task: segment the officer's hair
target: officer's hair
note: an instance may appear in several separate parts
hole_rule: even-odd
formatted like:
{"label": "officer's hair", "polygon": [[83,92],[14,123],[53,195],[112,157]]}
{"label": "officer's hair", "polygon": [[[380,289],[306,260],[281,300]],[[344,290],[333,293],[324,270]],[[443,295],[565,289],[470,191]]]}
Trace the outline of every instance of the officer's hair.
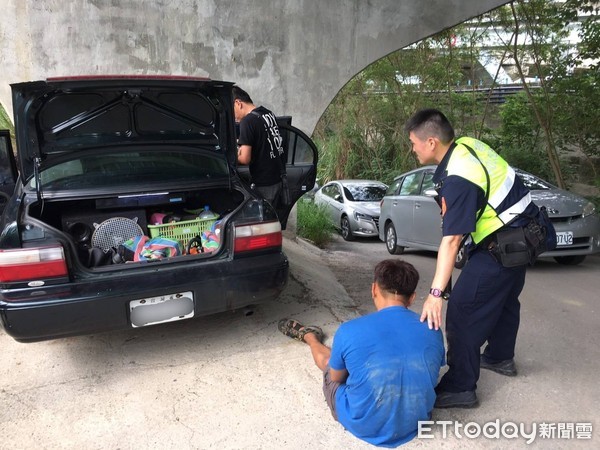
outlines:
{"label": "officer's hair", "polygon": [[409,306],[408,303],[410,297],[416,290],[419,279],[419,274],[413,265],[400,259],[389,259],[381,261],[377,264],[374,270],[374,282],[378,284],[379,288],[388,292],[402,297],[402,302],[405,306]]}
{"label": "officer's hair", "polygon": [[238,86],[234,86],[232,87],[233,99],[235,100],[239,100],[243,102],[249,104],[253,104],[253,102],[248,93],[239,87]]}
{"label": "officer's hair", "polygon": [[419,139],[424,140],[430,137],[437,137],[442,144],[446,145],[452,142],[455,136],[453,128],[449,121],[443,113],[436,109],[424,109],[417,112],[411,117],[407,121],[404,128],[407,133],[413,132]]}

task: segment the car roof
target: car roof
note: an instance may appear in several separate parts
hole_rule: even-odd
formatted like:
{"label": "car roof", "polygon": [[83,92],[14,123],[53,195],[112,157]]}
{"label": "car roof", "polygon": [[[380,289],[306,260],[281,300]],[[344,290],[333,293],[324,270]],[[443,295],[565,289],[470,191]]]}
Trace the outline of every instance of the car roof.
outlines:
{"label": "car roof", "polygon": [[437,167],[437,165],[427,165],[425,166],[419,167],[402,173],[394,177],[394,181],[411,173],[416,172],[424,171],[429,169],[430,170],[435,170]]}
{"label": "car roof", "polygon": [[353,184],[374,185],[386,185],[386,184],[380,181],[375,180],[353,179],[345,179],[341,180],[331,180],[330,183],[335,182],[344,185]]}

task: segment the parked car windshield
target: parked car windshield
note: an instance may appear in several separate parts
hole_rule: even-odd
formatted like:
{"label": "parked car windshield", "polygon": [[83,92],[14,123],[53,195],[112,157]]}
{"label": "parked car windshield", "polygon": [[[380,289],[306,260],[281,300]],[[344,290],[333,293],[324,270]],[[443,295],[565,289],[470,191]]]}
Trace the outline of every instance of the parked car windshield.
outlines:
{"label": "parked car windshield", "polygon": [[[125,151],[97,154],[88,154],[76,159],[70,160],[50,167],[40,173],[42,189],[48,190],[90,189],[101,187],[113,187],[137,185],[141,183],[149,184],[177,182],[181,183],[202,181],[227,178],[229,173],[226,161],[221,158],[206,152],[177,150],[155,151]],[[30,186],[35,189],[35,181],[31,180]]]}
{"label": "parked car windshield", "polygon": [[380,201],[386,193],[386,186],[374,185],[364,185],[358,184],[354,185],[348,184],[344,186],[346,196],[350,201],[365,202]]}
{"label": "parked car windshield", "polygon": [[548,183],[533,175],[523,171],[515,169],[516,174],[519,176],[527,188],[531,190],[548,190],[553,187]]}

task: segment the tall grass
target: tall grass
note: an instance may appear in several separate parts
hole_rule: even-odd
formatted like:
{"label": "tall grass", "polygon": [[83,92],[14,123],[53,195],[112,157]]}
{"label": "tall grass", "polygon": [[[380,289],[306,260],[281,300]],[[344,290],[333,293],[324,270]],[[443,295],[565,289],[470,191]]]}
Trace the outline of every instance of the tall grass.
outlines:
{"label": "tall grass", "polygon": [[320,206],[309,200],[303,200],[297,203],[297,232],[299,236],[311,241],[317,246],[322,248],[331,241],[331,236],[334,228],[329,219],[328,214],[324,207]]}

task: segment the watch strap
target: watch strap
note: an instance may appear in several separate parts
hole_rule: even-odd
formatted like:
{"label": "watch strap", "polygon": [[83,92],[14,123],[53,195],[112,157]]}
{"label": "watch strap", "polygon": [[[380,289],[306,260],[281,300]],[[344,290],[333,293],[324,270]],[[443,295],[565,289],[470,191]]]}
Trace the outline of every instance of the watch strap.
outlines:
{"label": "watch strap", "polygon": [[436,298],[441,298],[444,300],[448,300],[450,296],[450,292],[439,290],[441,289],[434,288],[429,289],[429,294]]}
{"label": "watch strap", "polygon": [[429,290],[429,294],[433,296],[433,297],[440,298],[443,296],[443,291],[440,289],[436,288],[432,288]]}

